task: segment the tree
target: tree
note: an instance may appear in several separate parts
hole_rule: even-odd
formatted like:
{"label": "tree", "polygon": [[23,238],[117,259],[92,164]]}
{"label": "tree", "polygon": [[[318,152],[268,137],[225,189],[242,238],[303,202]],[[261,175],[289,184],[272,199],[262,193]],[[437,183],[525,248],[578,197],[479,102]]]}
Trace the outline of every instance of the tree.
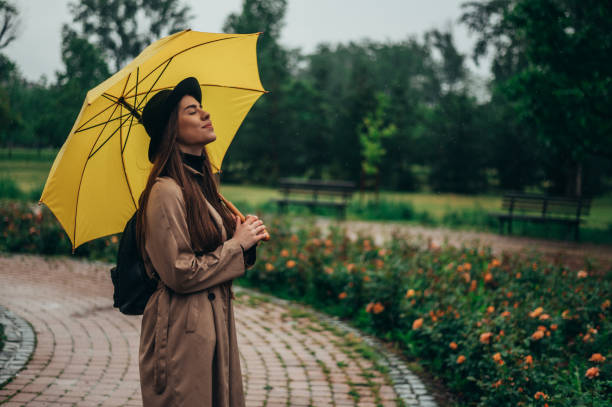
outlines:
{"label": "tree", "polygon": [[390,103],[390,98],[383,93],[380,92],[376,94],[377,106],[375,110],[367,114],[363,121],[362,131],[359,134],[362,158],[361,167],[362,171],[361,190],[363,191],[365,184],[365,178],[369,176],[374,176],[376,180],[375,187],[377,202],[379,194],[379,178],[380,166],[382,159],[386,152],[382,144],[384,139],[392,138],[397,132],[397,127],[393,124],[387,124],[385,116]]}
{"label": "tree", "polygon": [[245,33],[263,32],[258,41],[258,64],[263,85],[270,93],[262,97],[242,125],[234,142],[229,150],[227,159],[230,166],[244,168],[243,175],[251,182],[261,182],[270,183],[275,182],[280,173],[284,173],[291,164],[291,157],[287,153],[287,145],[290,141],[287,131],[289,113],[286,109],[285,90],[290,87],[289,52],[279,44],[280,36],[287,5],[287,0],[243,0],[241,12],[229,14],[223,28],[224,32]]}
{"label": "tree", "polygon": [[88,40],[102,50],[108,62],[118,71],[128,61],[137,55],[149,44],[165,35],[187,28],[188,23],[192,18],[189,7],[181,4],[180,0],[80,0],[68,5],[73,18],[73,22],[80,25],[79,36]]}
{"label": "tree", "polygon": [[108,66],[104,59],[102,51],[85,39],[81,37],[67,25],[63,25],[62,30],[62,43],[61,52],[64,69],[56,73],[57,79],[56,84],[48,90],[52,95],[48,109],[38,119],[37,129],[41,136],[45,136],[48,143],[55,146],[61,145],[68,135],[77,116],[88,91],[109,77],[110,73]]}
{"label": "tree", "polygon": [[590,155],[612,159],[612,141],[609,136],[612,130],[606,107],[611,105],[612,73],[612,3],[593,0],[578,2],[571,0],[489,0],[482,3],[471,2],[466,4],[467,11],[462,18],[470,27],[479,32],[480,38],[475,51],[476,56],[484,54],[492,43],[496,48],[494,67],[497,88],[506,95],[521,123],[530,128],[555,161],[566,164],[553,167],[567,175],[562,185],[556,184],[556,190],[569,194],[581,195],[584,164]]}
{"label": "tree", "polygon": [[19,12],[16,6],[10,1],[4,0],[0,0],[0,49],[7,47],[12,41],[16,39],[19,21]]}

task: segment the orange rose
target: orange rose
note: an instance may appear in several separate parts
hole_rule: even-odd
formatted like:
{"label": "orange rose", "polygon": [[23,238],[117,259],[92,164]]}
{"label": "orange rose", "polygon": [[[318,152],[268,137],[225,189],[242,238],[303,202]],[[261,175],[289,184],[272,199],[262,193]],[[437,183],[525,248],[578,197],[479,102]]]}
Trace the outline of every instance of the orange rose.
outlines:
{"label": "orange rose", "polygon": [[502,382],[502,379],[500,379],[491,385],[493,388],[497,388],[501,386]]}
{"label": "orange rose", "polygon": [[540,321],[541,320],[545,320],[550,319],[550,315],[546,314],[543,314],[539,316]]}
{"label": "orange rose", "polygon": [[606,299],[601,305],[601,309],[604,310],[605,310],[610,307],[612,303],[610,299]]}
{"label": "orange rose", "polygon": [[343,292],[339,294],[338,297],[339,299],[343,299],[347,297],[347,293],[345,292]]}
{"label": "orange rose", "polygon": [[265,270],[269,272],[274,270],[275,268],[273,264],[272,266],[272,264],[268,262],[265,266]]}
{"label": "orange rose", "polygon": [[536,318],[542,314],[544,310],[543,309],[542,307],[537,307],[534,311],[530,312],[529,315],[532,318]]}
{"label": "orange rose", "polygon": [[472,267],[471,263],[466,262],[466,263],[463,264],[463,269],[467,271],[470,271]]}
{"label": "orange rose", "polygon": [[349,272],[355,269],[355,265],[352,263],[350,263],[346,265],[346,267]]}
{"label": "orange rose", "polygon": [[378,314],[380,313],[384,310],[384,306],[379,302],[376,302],[374,305],[372,310],[374,314]]}
{"label": "orange rose", "polygon": [[449,345],[450,348],[454,350],[455,350],[459,347],[458,346],[455,342],[451,342]]}
{"label": "orange rose", "polygon": [[493,333],[489,332],[487,332],[480,335],[479,341],[484,344],[489,344],[492,336],[493,336]]}
{"label": "orange rose", "polygon": [[477,283],[476,280],[472,280],[469,291],[471,292],[475,291],[477,287]]}
{"label": "orange rose", "polygon": [[539,391],[535,393],[534,398],[536,399],[538,399],[543,398],[541,399],[546,400],[550,397],[549,396],[542,392]]}
{"label": "orange rose", "polygon": [[456,361],[457,364],[462,364],[466,359],[467,358],[463,355],[462,355],[458,356],[458,357]]}
{"label": "orange rose", "polygon": [[585,376],[590,379],[592,379],[598,376],[600,372],[598,367],[590,367],[586,372]]}
{"label": "orange rose", "polygon": [[494,312],[495,310],[494,306],[488,306],[486,310],[488,314],[489,313],[490,314]]}
{"label": "orange rose", "polygon": [[325,265],[324,270],[325,273],[330,275],[333,274],[334,270],[330,267],[326,266]]}
{"label": "orange rose", "polygon": [[415,294],[415,290],[413,289],[408,289],[406,293],[405,298],[410,298],[414,296]]}
{"label": "orange rose", "polygon": [[589,361],[594,362],[600,363],[604,361],[605,361],[606,358],[602,355],[599,353],[595,353],[590,357]]}
{"label": "orange rose", "polygon": [[506,310],[507,311],[502,312],[501,315],[501,316],[506,318],[510,316],[511,314],[510,312]]}
{"label": "orange rose", "polygon": [[412,329],[415,330],[420,329],[423,324],[423,318],[419,318],[415,320],[412,325]]}
{"label": "orange rose", "polygon": [[545,335],[544,331],[538,330],[532,334],[531,337],[532,339],[537,341],[538,340],[542,339]]}
{"label": "orange rose", "polygon": [[557,324],[551,324],[550,329],[550,330],[554,331],[557,330],[558,326]]}
{"label": "orange rose", "polygon": [[488,272],[484,275],[484,282],[486,283],[490,283],[493,279],[493,277],[492,273]]}
{"label": "orange rose", "polygon": [[289,253],[287,249],[285,249],[281,250],[281,254],[280,252],[281,257],[288,257],[289,255]]}
{"label": "orange rose", "polygon": [[370,303],[367,304],[366,309],[365,309],[367,313],[370,313],[374,305],[371,301]]}
{"label": "orange rose", "polygon": [[524,359],[524,363],[527,365],[532,365],[533,363],[533,357],[531,355],[527,355]]}
{"label": "orange rose", "polygon": [[589,275],[588,274],[586,271],[582,270],[579,270],[581,271],[578,271],[577,276],[579,278],[585,278]]}
{"label": "orange rose", "polygon": [[297,263],[293,260],[288,260],[286,263],[286,267],[289,268],[293,268],[296,264]]}

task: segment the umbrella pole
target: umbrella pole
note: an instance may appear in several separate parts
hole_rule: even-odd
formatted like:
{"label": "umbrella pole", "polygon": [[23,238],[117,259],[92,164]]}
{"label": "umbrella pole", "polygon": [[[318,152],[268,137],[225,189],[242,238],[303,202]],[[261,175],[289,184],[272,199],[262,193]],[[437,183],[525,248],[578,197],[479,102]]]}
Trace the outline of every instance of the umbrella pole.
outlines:
{"label": "umbrella pole", "polygon": [[[218,193],[218,194],[221,199],[230,210],[232,212],[241,219],[242,222],[244,222],[246,218],[245,217],[240,211],[240,210],[233,205],[230,201],[225,198],[224,198],[222,194]],[[265,236],[263,240],[267,241],[270,240],[270,236],[267,230],[264,230]]]}

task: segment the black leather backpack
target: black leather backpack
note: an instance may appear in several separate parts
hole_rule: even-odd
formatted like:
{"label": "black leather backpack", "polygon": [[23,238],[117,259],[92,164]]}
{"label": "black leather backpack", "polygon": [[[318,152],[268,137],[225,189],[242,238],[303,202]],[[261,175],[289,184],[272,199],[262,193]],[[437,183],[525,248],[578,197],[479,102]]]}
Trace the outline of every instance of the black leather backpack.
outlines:
{"label": "black leather backpack", "polygon": [[145,269],[144,263],[137,245],[136,230],[136,223],[137,211],[126,224],[120,240],[117,258],[117,265],[110,270],[111,277],[114,288],[114,307],[118,308],[123,314],[132,315],[142,315],[145,307],[148,300],[156,289],[158,281],[149,277]]}

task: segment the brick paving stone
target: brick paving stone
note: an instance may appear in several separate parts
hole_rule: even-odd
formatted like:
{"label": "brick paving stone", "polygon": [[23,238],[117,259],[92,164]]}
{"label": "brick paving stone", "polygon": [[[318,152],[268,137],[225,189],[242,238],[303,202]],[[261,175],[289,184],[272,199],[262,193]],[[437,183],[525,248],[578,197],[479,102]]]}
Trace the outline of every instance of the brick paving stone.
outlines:
{"label": "brick paving stone", "polygon": [[[30,323],[36,335],[37,344],[29,363],[13,380],[0,389],[0,402],[5,407],[16,405],[31,407],[46,405],[61,406],[142,406],[138,370],[138,352],[141,317],[126,316],[112,308],[112,286],[108,272],[110,265],[98,262],[89,262],[67,258],[45,258],[34,256],[0,254],[0,304]],[[322,317],[313,317],[309,310],[293,304],[305,317],[291,318],[288,303],[235,286],[237,297],[235,304],[236,324],[247,406],[377,406],[397,406],[398,395],[392,382],[376,370],[372,361],[365,359],[345,344],[347,338],[358,343],[362,339],[352,333],[339,336],[320,323]],[[401,370],[391,371],[398,377],[406,377]],[[358,402],[348,392],[359,393]],[[403,368],[398,359],[389,362]],[[428,405],[433,398],[427,398],[423,401]],[[411,393],[411,400],[417,400],[416,394]],[[402,384],[411,387],[407,378]],[[416,382],[416,388],[420,391],[420,382]]]}

